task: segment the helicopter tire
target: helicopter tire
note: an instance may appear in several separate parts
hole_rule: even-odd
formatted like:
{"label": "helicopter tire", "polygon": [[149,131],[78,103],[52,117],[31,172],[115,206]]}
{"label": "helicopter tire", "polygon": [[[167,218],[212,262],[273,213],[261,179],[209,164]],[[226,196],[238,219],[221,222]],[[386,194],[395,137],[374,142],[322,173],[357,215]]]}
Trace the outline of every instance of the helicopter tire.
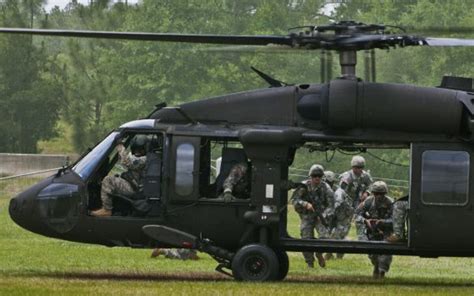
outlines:
{"label": "helicopter tire", "polygon": [[289,258],[287,252],[286,252],[282,250],[275,250],[275,252],[279,262],[279,266],[278,275],[276,279],[277,281],[281,281],[282,280],[287,276],[289,269]]}
{"label": "helicopter tire", "polygon": [[275,252],[270,248],[264,245],[258,244],[251,244],[243,247],[236,253],[232,261],[232,270],[234,278],[239,281],[271,281],[278,280],[279,274],[279,260]]}

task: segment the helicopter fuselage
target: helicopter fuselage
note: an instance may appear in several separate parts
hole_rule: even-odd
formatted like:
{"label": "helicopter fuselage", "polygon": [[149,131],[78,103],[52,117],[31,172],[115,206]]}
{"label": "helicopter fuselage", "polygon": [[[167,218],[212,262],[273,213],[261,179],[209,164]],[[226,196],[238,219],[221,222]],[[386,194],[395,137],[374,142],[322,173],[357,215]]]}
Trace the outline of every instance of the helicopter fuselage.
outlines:
{"label": "helicopter fuselage", "polygon": [[[415,255],[428,257],[447,256],[474,256],[474,237],[470,228],[474,221],[471,184],[474,184],[474,167],[470,161],[473,154],[471,134],[474,94],[463,91],[392,84],[380,84],[341,79],[325,84],[291,86],[241,93],[184,104],[176,108],[164,108],[153,113],[150,118],[127,123],[109,135],[76,163],[28,189],[10,201],[11,219],[24,228],[42,235],[73,241],[111,246],[146,247],[179,247],[149,236],[142,229],[148,225],[161,225],[207,239],[220,248],[233,252],[244,246],[257,243],[267,245],[275,250]],[[296,150],[305,144],[311,144],[323,150],[341,146],[366,147],[394,147],[411,149],[408,240],[406,244],[390,244],[385,242],[338,240],[301,239],[290,237],[287,232],[288,168],[292,163]],[[93,217],[88,213],[99,205],[100,183],[118,160],[114,153],[115,139],[141,134],[160,140],[158,145],[149,151],[157,161],[148,165],[154,170],[147,178],[149,183],[147,200],[149,204],[148,212],[138,214],[133,211],[118,212],[111,217]],[[211,152],[215,143],[224,143],[224,149],[230,142],[239,144],[252,165],[250,198],[225,202],[216,194],[217,175],[215,184],[211,182]],[[433,167],[448,167],[443,176],[433,172]],[[451,163],[442,163],[446,153],[454,157]],[[440,186],[432,186],[432,178],[438,178]],[[457,183],[453,181],[452,173],[461,181]]]}

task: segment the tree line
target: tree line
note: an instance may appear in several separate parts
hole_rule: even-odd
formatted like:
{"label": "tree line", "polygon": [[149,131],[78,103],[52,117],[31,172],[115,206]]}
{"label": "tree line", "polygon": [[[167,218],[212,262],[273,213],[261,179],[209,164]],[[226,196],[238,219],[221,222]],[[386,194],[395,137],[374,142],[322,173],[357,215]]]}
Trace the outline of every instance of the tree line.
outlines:
{"label": "tree line", "polygon": [[[0,152],[15,152],[32,153],[39,152],[38,142],[51,140],[58,152],[62,149],[79,153],[99,140],[109,131],[124,122],[146,116],[156,103],[165,102],[169,105],[235,92],[267,87],[266,83],[250,70],[251,65],[287,83],[316,83],[320,81],[320,53],[316,51],[296,53],[264,53],[257,51],[236,51],[231,48],[222,49],[212,46],[149,42],[0,35],[0,139]],[[341,20],[355,20],[367,23],[380,23],[417,28],[421,34],[440,33],[429,31],[434,27],[445,29],[442,33],[447,37],[474,37],[459,28],[474,28],[474,3],[466,0],[345,1],[335,5],[323,0],[206,0],[143,0],[134,5],[124,1],[93,0],[87,6],[71,1],[64,9],[54,8],[48,12],[44,11],[45,0],[2,0],[0,4],[0,23],[4,27],[191,33],[230,34],[288,34],[288,28],[304,25],[316,25]],[[444,74],[473,77],[473,51],[469,48],[408,48],[403,50],[377,51],[377,81],[382,82],[410,83],[428,86],[438,86]],[[407,163],[407,154],[399,160],[399,153],[382,155],[395,162]],[[333,77],[339,72],[337,57],[333,54]],[[359,59],[358,75],[363,78],[363,55]],[[333,7],[333,11],[328,13],[328,5]],[[56,142],[59,137],[69,140]]]}

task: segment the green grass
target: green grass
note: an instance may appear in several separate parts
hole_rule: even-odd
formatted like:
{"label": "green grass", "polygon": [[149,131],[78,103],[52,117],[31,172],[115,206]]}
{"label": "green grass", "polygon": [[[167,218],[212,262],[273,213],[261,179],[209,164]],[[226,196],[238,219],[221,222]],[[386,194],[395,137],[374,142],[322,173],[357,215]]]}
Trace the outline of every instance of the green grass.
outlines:
{"label": "green grass", "polygon": [[[8,215],[8,200],[4,197],[0,202],[0,295],[94,294],[136,295],[161,294],[177,295],[250,294],[254,295],[283,294],[294,295],[303,294],[346,295],[403,295],[407,294],[420,295],[474,295],[474,260],[469,258],[456,258],[422,259],[415,257],[395,257],[387,279],[383,281],[372,280],[370,276],[372,268],[366,255],[348,255],[342,260],[331,260],[325,269],[316,268],[312,270],[306,268],[301,253],[290,253],[290,271],[286,280],[279,283],[240,283],[213,271],[216,265],[213,259],[204,254],[200,255],[202,259],[198,261],[181,261],[162,258],[150,259],[150,250],[122,248],[111,248],[63,241],[42,237],[22,229],[12,222]],[[298,232],[298,218],[290,209],[290,233]]]}

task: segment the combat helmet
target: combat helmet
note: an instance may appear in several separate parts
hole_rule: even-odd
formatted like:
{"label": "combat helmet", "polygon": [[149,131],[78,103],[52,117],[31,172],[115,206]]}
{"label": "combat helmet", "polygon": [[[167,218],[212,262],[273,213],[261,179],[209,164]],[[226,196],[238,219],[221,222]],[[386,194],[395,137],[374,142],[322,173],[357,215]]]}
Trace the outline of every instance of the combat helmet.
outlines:
{"label": "combat helmet", "polygon": [[322,166],[318,164],[313,164],[315,165],[312,165],[308,173],[308,176],[317,175],[323,176],[324,174],[324,170],[323,166]]}
{"label": "combat helmet", "polygon": [[330,171],[324,171],[324,176],[326,181],[331,183],[335,182],[337,178],[336,179],[336,174],[334,172]]}
{"label": "combat helmet", "polygon": [[134,153],[138,150],[144,150],[146,149],[146,145],[148,141],[148,137],[145,135],[137,135],[132,139],[130,147],[130,148],[133,154]]}
{"label": "combat helmet", "polygon": [[356,155],[355,157],[354,155],[351,161],[351,167],[361,167],[361,168],[365,167],[365,161],[364,157],[360,156],[361,155]]}
{"label": "combat helmet", "polygon": [[372,184],[372,193],[386,193],[388,192],[388,188],[386,183],[383,181],[377,181]]}

